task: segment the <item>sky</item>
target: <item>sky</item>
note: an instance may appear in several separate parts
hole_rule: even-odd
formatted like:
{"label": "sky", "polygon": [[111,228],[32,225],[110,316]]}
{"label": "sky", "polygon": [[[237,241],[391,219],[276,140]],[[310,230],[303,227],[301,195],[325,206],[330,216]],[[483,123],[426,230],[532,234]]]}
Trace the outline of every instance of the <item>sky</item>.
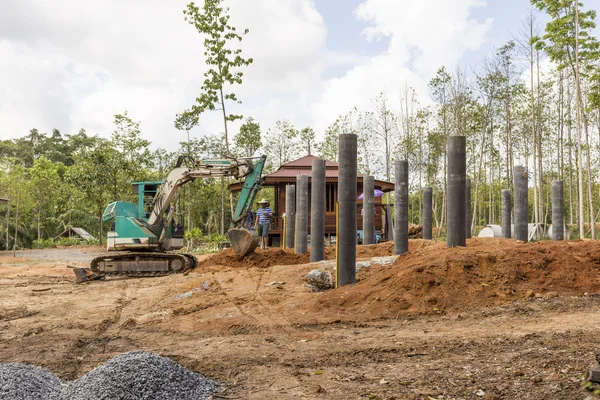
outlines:
{"label": "sky", "polygon": [[[427,84],[441,66],[472,68],[517,34],[532,8],[527,0],[224,0],[230,11],[232,25],[251,30],[240,45],[244,56],[253,58],[254,62],[244,69],[243,85],[231,88],[243,104],[230,106],[229,111],[256,119],[264,132],[278,120],[289,119],[298,129],[310,125],[321,138],[327,126],[352,108],[370,109],[372,98],[384,90],[393,108],[399,106],[401,91],[407,86],[414,87],[422,104],[430,101]],[[176,114],[190,108],[199,94],[205,70],[202,37],[185,20],[182,12],[189,0],[1,0],[0,8],[0,140],[25,136],[33,126],[44,133],[56,128],[63,133],[75,133],[83,127],[89,133],[108,138],[114,129],[113,116],[126,110],[133,119],[141,122],[142,135],[157,147],[175,151],[186,134],[176,130],[173,123]],[[200,124],[190,132],[195,137],[223,132],[223,123],[219,112],[209,112],[200,116]],[[584,0],[586,8],[600,8],[600,0]],[[240,122],[230,125],[232,135],[238,131]],[[538,14],[541,30],[545,18]]]}

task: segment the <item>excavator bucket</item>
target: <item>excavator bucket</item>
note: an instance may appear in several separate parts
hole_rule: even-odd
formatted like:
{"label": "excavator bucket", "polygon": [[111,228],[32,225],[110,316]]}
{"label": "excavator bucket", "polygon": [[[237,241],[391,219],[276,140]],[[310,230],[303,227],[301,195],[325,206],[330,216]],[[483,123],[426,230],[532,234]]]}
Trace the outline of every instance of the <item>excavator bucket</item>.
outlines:
{"label": "excavator bucket", "polygon": [[232,247],[237,254],[241,258],[251,253],[255,250],[259,243],[260,239],[254,232],[241,228],[233,228],[228,231],[228,236]]}

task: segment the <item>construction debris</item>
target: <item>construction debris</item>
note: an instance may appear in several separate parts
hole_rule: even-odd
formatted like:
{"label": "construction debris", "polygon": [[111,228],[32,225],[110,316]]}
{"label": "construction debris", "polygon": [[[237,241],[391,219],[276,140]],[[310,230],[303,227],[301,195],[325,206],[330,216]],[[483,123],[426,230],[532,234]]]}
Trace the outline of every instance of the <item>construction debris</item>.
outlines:
{"label": "construction debris", "polygon": [[307,275],[302,278],[307,282],[307,284],[312,287],[313,291],[322,291],[327,290],[333,288],[333,279],[331,273],[315,269],[310,271]]}

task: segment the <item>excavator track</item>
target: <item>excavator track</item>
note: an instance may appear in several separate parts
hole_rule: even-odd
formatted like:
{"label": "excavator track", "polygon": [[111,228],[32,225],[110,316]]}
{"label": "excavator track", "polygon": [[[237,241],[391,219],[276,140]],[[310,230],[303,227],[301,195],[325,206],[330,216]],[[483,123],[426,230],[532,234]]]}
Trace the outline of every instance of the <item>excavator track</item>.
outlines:
{"label": "excavator track", "polygon": [[107,276],[148,277],[164,276],[176,273],[183,273],[197,267],[197,259],[192,255],[183,253],[179,254],[169,253],[160,253],[126,252],[128,253],[113,254],[94,258],[90,264],[90,270],[84,269],[79,269],[79,271],[74,271],[77,278],[76,282],[80,283],[91,280],[103,279]]}

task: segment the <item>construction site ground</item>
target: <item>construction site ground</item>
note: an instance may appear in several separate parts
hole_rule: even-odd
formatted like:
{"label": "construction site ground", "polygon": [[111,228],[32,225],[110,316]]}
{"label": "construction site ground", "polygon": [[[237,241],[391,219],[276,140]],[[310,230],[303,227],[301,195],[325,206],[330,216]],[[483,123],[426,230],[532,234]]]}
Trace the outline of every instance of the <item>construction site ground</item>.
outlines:
{"label": "construction site ground", "polygon": [[229,249],[212,256],[199,256],[199,266],[192,273],[150,278],[114,278],[76,286],[70,267],[83,266],[103,251],[97,247],[38,250],[0,253],[0,362],[23,362],[41,366],[64,379],[73,380],[118,354],[133,350],[153,351],[227,385],[215,398],[245,399],[583,399],[590,394],[580,388],[582,376],[600,345],[600,242],[587,241],[522,243],[510,239],[470,239],[466,248],[447,249],[444,243],[410,240],[410,252],[392,261],[393,243],[357,247],[358,260],[373,260],[362,264],[356,284],[315,293],[301,277],[314,268],[332,272],[335,248],[326,248],[327,261],[308,264],[308,256],[278,249],[258,250],[245,260],[237,260]]}

